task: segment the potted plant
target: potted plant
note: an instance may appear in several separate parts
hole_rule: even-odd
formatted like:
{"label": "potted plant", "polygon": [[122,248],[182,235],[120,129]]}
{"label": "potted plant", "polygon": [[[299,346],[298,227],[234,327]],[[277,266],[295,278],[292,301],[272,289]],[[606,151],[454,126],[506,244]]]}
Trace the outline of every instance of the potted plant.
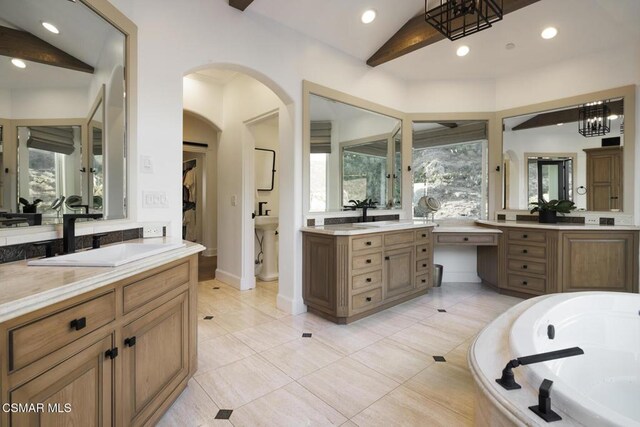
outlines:
{"label": "potted plant", "polygon": [[534,206],[531,210],[530,213],[538,212],[539,216],[539,223],[557,223],[557,214],[559,213],[564,214],[569,213],[576,208],[574,202],[569,200],[552,200],[547,202],[543,197],[537,202],[529,203]]}
{"label": "potted plant", "polygon": [[42,200],[40,199],[36,199],[32,202],[30,202],[24,198],[20,197],[19,202],[23,205],[22,210],[23,213],[36,213],[38,204],[42,202]]}

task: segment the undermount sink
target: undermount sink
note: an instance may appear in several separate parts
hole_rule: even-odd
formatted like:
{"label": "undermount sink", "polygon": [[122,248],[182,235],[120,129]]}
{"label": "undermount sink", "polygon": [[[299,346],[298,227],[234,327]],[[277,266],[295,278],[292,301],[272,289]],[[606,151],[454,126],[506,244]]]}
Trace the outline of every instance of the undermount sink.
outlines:
{"label": "undermount sink", "polygon": [[76,267],[115,267],[175,249],[181,248],[187,246],[183,243],[123,243],[90,250],[53,257],[28,261],[28,266],[53,266]]}
{"label": "undermount sink", "polygon": [[353,227],[366,228],[380,228],[398,226],[413,226],[414,224],[413,220],[407,221],[392,220],[388,221],[380,221],[368,222],[352,223]]}
{"label": "undermount sink", "polygon": [[255,219],[255,228],[262,230],[276,230],[278,227],[279,218],[275,216],[257,216]]}

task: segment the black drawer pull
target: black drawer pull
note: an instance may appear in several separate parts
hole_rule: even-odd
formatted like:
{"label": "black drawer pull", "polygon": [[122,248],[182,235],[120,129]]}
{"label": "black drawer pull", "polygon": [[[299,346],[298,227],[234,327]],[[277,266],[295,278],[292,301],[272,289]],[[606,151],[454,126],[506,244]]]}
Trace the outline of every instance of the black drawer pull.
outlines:
{"label": "black drawer pull", "polygon": [[390,257],[389,256],[385,256],[384,260],[385,259],[386,260],[390,260]]}
{"label": "black drawer pull", "polygon": [[527,281],[523,281],[522,283],[525,287],[526,285],[527,287],[528,283]]}
{"label": "black drawer pull", "polygon": [[367,246],[371,246],[372,244],[372,242],[371,241],[367,241],[366,244]]}
{"label": "black drawer pull", "polygon": [[370,297],[366,297],[366,301],[368,302],[372,301],[372,298]]}
{"label": "black drawer pull", "polygon": [[86,317],[82,317],[82,318],[72,320],[70,323],[70,328],[75,330],[78,331],[85,328],[86,326]]}
{"label": "black drawer pull", "polygon": [[421,282],[422,283],[426,283],[426,279],[422,279]]}
{"label": "black drawer pull", "polygon": [[428,236],[426,234],[422,234],[422,238],[426,238]]}
{"label": "black drawer pull", "polygon": [[115,347],[111,349],[106,351],[105,353],[105,357],[113,360],[114,359],[118,356],[118,349],[119,348]]}
{"label": "black drawer pull", "polygon": [[134,335],[133,337],[127,338],[124,341],[124,345],[130,347],[131,347],[135,346],[136,342],[136,338]]}
{"label": "black drawer pull", "polygon": [[371,283],[372,281],[372,279],[370,278],[366,278],[366,282]]}
{"label": "black drawer pull", "polygon": [[427,250],[428,249],[424,248],[423,247],[422,252],[427,252]]}
{"label": "black drawer pull", "polygon": [[523,236],[524,239],[528,238],[528,236],[529,235],[525,234]]}
{"label": "black drawer pull", "polygon": [[464,237],[464,239],[463,239],[465,242],[470,240],[469,239],[468,237]]}
{"label": "black drawer pull", "polygon": [[522,269],[526,269],[529,267],[526,265],[522,265]]}
{"label": "black drawer pull", "polygon": [[527,254],[528,252],[529,251],[525,249],[523,250],[522,251],[523,254]]}
{"label": "black drawer pull", "polygon": [[422,264],[422,267],[425,268],[427,267],[427,264]]}
{"label": "black drawer pull", "polygon": [[371,264],[372,262],[372,260],[371,259],[367,259],[366,262],[367,264]]}

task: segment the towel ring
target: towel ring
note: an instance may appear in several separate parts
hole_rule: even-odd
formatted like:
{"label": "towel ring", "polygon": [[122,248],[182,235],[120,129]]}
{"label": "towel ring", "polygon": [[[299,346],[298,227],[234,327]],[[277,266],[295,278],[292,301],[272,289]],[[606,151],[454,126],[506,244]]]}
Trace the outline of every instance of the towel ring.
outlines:
{"label": "towel ring", "polygon": [[578,188],[577,186],[576,193],[579,195],[585,195],[587,192],[587,188],[584,186],[579,186]]}

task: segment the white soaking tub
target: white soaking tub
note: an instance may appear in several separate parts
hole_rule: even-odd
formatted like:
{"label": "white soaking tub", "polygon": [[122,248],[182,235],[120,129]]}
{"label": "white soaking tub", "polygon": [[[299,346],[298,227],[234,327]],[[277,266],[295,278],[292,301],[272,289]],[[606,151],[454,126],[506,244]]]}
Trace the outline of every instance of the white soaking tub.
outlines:
{"label": "white soaking tub", "polygon": [[[577,346],[585,350],[583,355],[519,367],[530,385],[537,387],[546,378],[554,381],[551,393],[553,405],[569,415],[579,423],[589,426],[640,426],[640,294],[604,292],[583,292],[579,293],[553,295],[541,300],[522,312],[512,325],[509,335],[510,354],[515,358]],[[553,325],[555,336],[552,340],[548,335],[548,325]]]}

